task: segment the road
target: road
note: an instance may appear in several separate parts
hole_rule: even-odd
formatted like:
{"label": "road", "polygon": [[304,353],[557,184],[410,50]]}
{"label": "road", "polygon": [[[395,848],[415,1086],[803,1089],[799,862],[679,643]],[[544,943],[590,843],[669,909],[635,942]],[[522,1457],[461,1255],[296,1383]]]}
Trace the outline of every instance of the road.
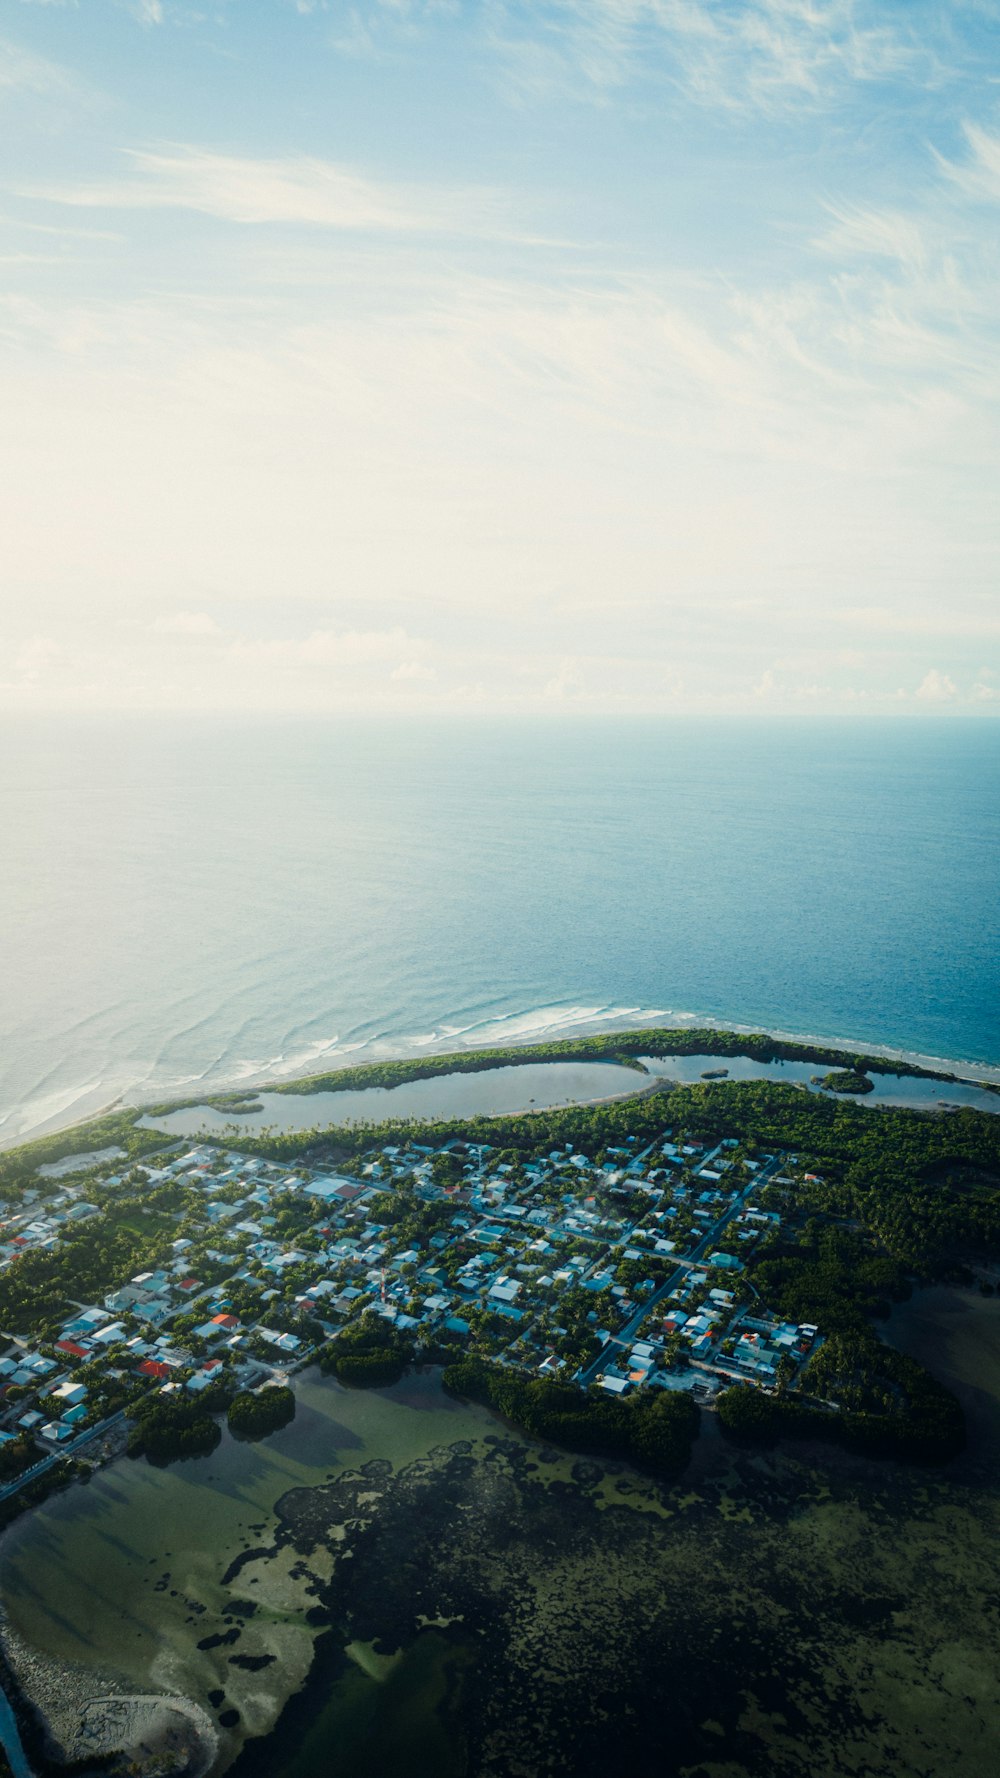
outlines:
{"label": "road", "polygon": [[[583,1370],[577,1373],[576,1381],[586,1388],[621,1356],[622,1349],[630,1347],[642,1324],[653,1310],[677,1288],[678,1284],[691,1267],[702,1261],[718,1239],[722,1230],[750,1197],[760,1192],[783,1163],[785,1156],[772,1157],[755,1173],[735,1202],[731,1202],[722,1215],[709,1229],[693,1251],[682,1260],[666,1282],[638,1308],[616,1335],[612,1336],[597,1357]],[[717,1149],[699,1164],[705,1167],[718,1151]]]}
{"label": "road", "polygon": [[119,1410],[101,1422],[85,1429],[72,1440],[42,1458],[40,1462],[23,1472],[11,1482],[0,1489],[0,1502],[5,1501],[29,1483],[38,1479],[60,1461],[77,1453],[82,1447],[120,1422],[125,1418],[124,1410]]}

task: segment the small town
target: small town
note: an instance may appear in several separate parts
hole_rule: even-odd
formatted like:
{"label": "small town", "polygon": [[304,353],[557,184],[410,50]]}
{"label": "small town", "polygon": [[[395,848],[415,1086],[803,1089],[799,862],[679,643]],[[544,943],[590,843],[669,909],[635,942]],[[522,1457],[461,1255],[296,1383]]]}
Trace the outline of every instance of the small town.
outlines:
{"label": "small town", "polygon": [[650,1390],[687,1390],[704,1403],[733,1382],[787,1390],[823,1341],[816,1325],[785,1323],[763,1310],[747,1272],[747,1260],[782,1224],[778,1203],[795,1183],[797,1156],[749,1156],[732,1137],[713,1146],[677,1139],[669,1128],[640,1150],[637,1137],[591,1157],[567,1145],[530,1156],[452,1140],[438,1149],[413,1140],[372,1150],[337,1166],[288,1167],[217,1146],[174,1146],[122,1172],[113,1159],[87,1166],[85,1183],[42,1178],[0,1223],[0,1276],[33,1252],[57,1256],[81,1239],[81,1224],[138,1226],[155,1261],[126,1280],[29,1328],[7,1327],[0,1365],[0,1448],[17,1446],[22,1459],[4,1494],[67,1453],[91,1462],[119,1452],[130,1409],[152,1394],[189,1398],[227,1386],[247,1391],[282,1383],[374,1316],[424,1360],[470,1351],[528,1376],[557,1378],[618,1396]]}

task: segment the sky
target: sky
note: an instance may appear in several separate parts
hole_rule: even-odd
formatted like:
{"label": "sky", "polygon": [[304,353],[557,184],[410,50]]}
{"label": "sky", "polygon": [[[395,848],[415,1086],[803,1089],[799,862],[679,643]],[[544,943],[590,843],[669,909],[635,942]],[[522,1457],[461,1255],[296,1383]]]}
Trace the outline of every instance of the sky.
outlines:
{"label": "sky", "polygon": [[375,712],[1000,715],[1000,0],[218,0],[3,0],[0,25],[0,711]]}

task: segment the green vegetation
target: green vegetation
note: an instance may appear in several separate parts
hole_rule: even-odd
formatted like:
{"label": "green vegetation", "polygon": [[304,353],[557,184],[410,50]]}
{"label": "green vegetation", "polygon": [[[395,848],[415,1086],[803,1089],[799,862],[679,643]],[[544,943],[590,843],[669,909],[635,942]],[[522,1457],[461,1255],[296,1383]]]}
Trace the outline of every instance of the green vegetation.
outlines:
{"label": "green vegetation", "polygon": [[529,1380],[509,1368],[470,1355],[446,1367],[443,1374],[444,1387],[452,1394],[486,1403],[536,1437],[549,1440],[571,1450],[624,1457],[660,1476],[675,1476],[686,1466],[699,1423],[699,1409],[687,1392],[648,1391],[625,1400],[614,1399],[596,1390],[585,1393],[571,1385],[539,1379]]}
{"label": "green vegetation", "polygon": [[333,1375],[343,1384],[354,1387],[380,1387],[398,1381],[413,1360],[414,1344],[370,1310],[345,1329],[320,1352],[319,1361],[322,1370]]}
{"label": "green vegetation", "polygon": [[965,1444],[964,1418],[958,1401],[916,1361],[887,1347],[868,1329],[852,1337],[837,1336],[824,1344],[806,1369],[803,1388],[812,1400],[784,1395],[769,1396],[742,1383],[722,1392],[715,1401],[723,1428],[744,1442],[771,1442],[780,1435],[832,1441],[871,1456],[888,1456],[911,1461],[943,1462],[956,1455]]}
{"label": "green vegetation", "polygon": [[231,1392],[225,1384],[218,1384],[196,1396],[179,1392],[166,1395],[160,1393],[148,1398],[137,1408],[128,1447],[131,1456],[145,1455],[152,1463],[161,1465],[179,1459],[210,1454],[221,1440],[221,1429],[214,1415],[227,1408]]}
{"label": "green vegetation", "polygon": [[66,1229],[58,1245],[47,1250],[31,1250],[15,1260],[0,1276],[0,1326],[6,1332],[37,1333],[61,1319],[71,1303],[93,1301],[157,1260],[167,1240],[176,1234],[176,1222],[169,1214],[157,1213],[157,1193],[151,1189],[144,1201],[135,1195],[115,1200],[105,1211]]}
{"label": "green vegetation", "polygon": [[[728,1134],[761,1151],[789,1150],[801,1155],[811,1174],[797,1187],[792,1208],[851,1221],[908,1272],[922,1279],[941,1278],[972,1256],[1000,1250],[1000,1118],[967,1109],[940,1116],[888,1107],[865,1108],[844,1100],[825,1099],[779,1083],[758,1082],[696,1086],[671,1095],[671,1113],[692,1134],[706,1139]],[[781,1193],[772,1186],[771,1195],[781,1208]]]}
{"label": "green vegetation", "polygon": [[864,1095],[874,1090],[874,1083],[867,1074],[855,1069],[840,1069],[832,1071],[821,1077],[813,1077],[822,1087],[830,1092],[847,1095]]}
{"label": "green vegetation", "polygon": [[10,1482],[38,1461],[38,1453],[31,1439],[26,1434],[0,1444],[0,1485]]}
{"label": "green vegetation", "polygon": [[775,1237],[752,1268],[752,1281],[766,1307],[792,1323],[815,1323],[826,1332],[859,1330],[870,1316],[886,1315],[892,1302],[904,1301],[911,1289],[906,1268],[858,1232],[813,1216],[797,1234]]}
{"label": "green vegetation", "polygon": [[721,1425],[737,1439],[750,1443],[772,1443],[782,1428],[782,1403],[776,1398],[741,1382],[721,1392],[716,1398],[716,1407]]}
{"label": "green vegetation", "polygon": [[[38,1342],[48,1358],[66,1359],[50,1344],[71,1308],[100,1300],[135,1274],[168,1263],[175,1242],[200,1290],[229,1279],[211,1312],[231,1311],[244,1322],[235,1350],[271,1360],[273,1329],[297,1334],[304,1358],[328,1336],[319,1314],[354,1317],[320,1350],[320,1364],[345,1384],[361,1387],[392,1384],[416,1358],[443,1361],[451,1385],[567,1448],[617,1453],[663,1474],[675,1471],[698,1419],[686,1393],[642,1388],[623,1399],[573,1384],[629,1296],[640,1306],[698,1240],[698,1218],[717,1217],[712,1245],[742,1260],[740,1271],[713,1270],[683,1302],[689,1313],[719,1286],[756,1312],[791,1324],[762,1365],[737,1331],[720,1349],[777,1391],[725,1391],[719,1407],[724,1426],[736,1437],[823,1436],[869,1451],[936,1459],[958,1448],[963,1433],[958,1405],[923,1369],[884,1347],[871,1326],[920,1281],[961,1274],[972,1258],[1000,1250],[1000,1120],[967,1110],[943,1115],[859,1104],[775,1082],[704,1081],[611,1103],[421,1126],[416,1150],[413,1124],[240,1140],[240,1149],[283,1160],[306,1151],[313,1166],[336,1163],[376,1190],[346,1207],[326,1208],[260,1169],[266,1231],[291,1254],[275,1289],[266,1260],[203,1216],[207,1186],[217,1206],[240,1204],[249,1189],[234,1156],[217,1155],[207,1170],[227,1178],[156,1177],[127,1160],[86,1175],[81,1215],[53,1219],[59,1238],[13,1259],[0,1276],[0,1327]],[[171,1389],[136,1406],[131,1448],[161,1462],[213,1448],[235,1386],[222,1382],[199,1394]],[[471,1228],[468,1189],[477,1142],[489,1148],[486,1174],[519,1198],[526,1193],[553,1242],[525,1248],[513,1225]],[[644,1032],[614,1036],[614,1051],[747,1053],[828,1059],[822,1051],[722,1033]],[[146,1381],[108,1365],[105,1354],[70,1369],[87,1388],[87,1423],[132,1404]],[[252,1438],[283,1424],[291,1393],[270,1389],[232,1402],[230,1426]],[[522,1308],[514,1314],[468,1281],[470,1250],[518,1273]],[[211,1348],[196,1331],[208,1311],[175,1296],[170,1335],[185,1340],[180,1379]],[[406,1335],[370,1309],[373,1272],[360,1256],[375,1231],[388,1301],[420,1325]],[[62,1137],[66,1153],[128,1137],[105,1121]],[[730,1144],[708,1179],[725,1182],[702,1195],[695,1156],[725,1140]],[[578,1258],[607,1266],[595,1280],[537,1278]],[[686,1363],[688,1346],[655,1330],[657,1364]],[[427,1292],[442,1292],[466,1327],[442,1331]],[[598,1053],[596,1040],[540,1047],[543,1057]],[[850,1066],[823,1079],[856,1083],[869,1058],[839,1057]],[[586,1199],[587,1219],[553,1232],[567,1204]],[[764,1215],[722,1224],[754,1190]],[[472,1067],[533,1056],[518,1050],[458,1059]],[[333,1264],[325,1218],[350,1235]],[[778,1156],[770,1183],[752,1184],[762,1155]],[[308,1294],[326,1267],[329,1311]],[[0,1454],[14,1476],[24,1440]],[[805,1322],[820,1329],[815,1347],[794,1332]],[[267,1338],[255,1332],[267,1284]],[[656,1254],[657,1234],[669,1230],[672,1253]],[[30,1386],[22,1381],[8,1391],[12,1410]],[[430,1058],[430,1073],[453,1067],[456,1058]],[[24,1149],[12,1189],[30,1175]],[[126,1339],[143,1324],[124,1309]],[[550,1355],[562,1380],[538,1375]],[[376,1153],[395,1138],[402,1156]],[[693,1208],[699,1195],[723,1209]]]}
{"label": "green vegetation", "polygon": [[230,1431],[245,1438],[258,1439],[288,1424],[295,1416],[295,1395],[289,1387],[271,1385],[256,1393],[243,1390],[235,1396],[228,1406],[227,1419]]}
{"label": "green vegetation", "polygon": [[124,1149],[127,1164],[153,1149],[160,1148],[164,1145],[164,1133],[138,1127],[141,1110],[133,1108],[116,1112],[28,1142],[0,1154],[0,1193],[8,1198],[19,1193],[25,1186],[37,1186],[37,1168],[76,1154],[95,1152],[114,1147]]}
{"label": "green vegetation", "polygon": [[[610,1062],[642,1072],[640,1057],[707,1054],[723,1057],[743,1057],[763,1063],[790,1060],[845,1066],[861,1075],[871,1071],[953,1081],[953,1074],[923,1069],[915,1064],[778,1039],[766,1033],[738,1033],[709,1027],[693,1029],[652,1028],[556,1040],[544,1043],[467,1051],[408,1060],[367,1063],[267,1085],[268,1093],[302,1095],[379,1087],[386,1088],[452,1073],[473,1073],[503,1066],[556,1061]],[[259,1109],[257,1094],[223,1093],[212,1096],[169,1101],[148,1107],[148,1115],[161,1117],[183,1107],[206,1104],[220,1110]]]}

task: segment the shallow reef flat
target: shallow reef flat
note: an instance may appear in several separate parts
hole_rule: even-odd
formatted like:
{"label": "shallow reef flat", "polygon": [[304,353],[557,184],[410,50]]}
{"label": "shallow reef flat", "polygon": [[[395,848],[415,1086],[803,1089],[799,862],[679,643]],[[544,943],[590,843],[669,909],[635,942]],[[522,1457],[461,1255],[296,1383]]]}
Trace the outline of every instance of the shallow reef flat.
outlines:
{"label": "shallow reef flat", "polygon": [[[728,1445],[709,1415],[688,1473],[668,1487],[619,1465],[566,1456],[442,1396],[437,1372],[419,1373],[392,1391],[350,1395],[331,1382],[306,1384],[316,1416],[277,1433],[248,1476],[227,1446],[205,1461],[204,1491],[195,1495],[193,1476],[122,1463],[108,1473],[119,1532],[139,1537],[127,1504],[154,1489],[157,1513],[171,1520],[171,1559],[150,1564],[148,1549],[102,1539],[108,1585],[94,1612],[114,1611],[114,1580],[136,1574],[139,1555],[150,1580],[136,1597],[125,1690],[185,1693],[211,1720],[218,1738],[213,1778],[313,1778],[331,1768],[342,1778],[587,1778],[636,1770],[679,1778],[993,1778],[1000,1709],[1000,1623],[996,1564],[1000,1495],[994,1478],[1000,1366],[985,1361],[1000,1334],[1000,1303],[963,1290],[923,1292],[894,1313],[889,1335],[907,1350],[938,1348],[969,1413],[970,1449],[945,1469],[906,1468],[807,1445],[751,1454]],[[51,1591],[68,1547],[55,1534],[93,1509],[56,1502],[16,1535],[21,1573]],[[186,1555],[177,1539],[182,1516],[218,1503],[212,1537]],[[104,1666],[89,1673],[90,1696],[109,1694],[110,1631],[103,1631]],[[324,1473],[304,1453],[335,1436],[340,1456]],[[165,1638],[158,1653],[147,1649],[145,1625],[163,1608]],[[64,1650],[78,1649],[76,1684],[87,1688],[81,1644],[64,1626]],[[45,1609],[83,1609],[71,1583]],[[34,1667],[34,1694],[44,1710],[48,1688]],[[27,1622],[41,1607],[20,1595]]]}
{"label": "shallow reef flat", "polygon": [[[350,1642],[412,1655],[424,1636],[462,1656],[460,1678],[433,1708],[448,1731],[449,1769],[487,1778],[652,1769],[686,1778],[703,1775],[914,1774],[946,1770],[971,1778],[992,1773],[1000,1697],[1000,1638],[995,1613],[984,1623],[984,1588],[1000,1523],[997,1502],[933,1479],[886,1472],[874,1481],[868,1465],[813,1466],[808,1455],[729,1459],[719,1447],[713,1472],[670,1492],[581,1460],[568,1478],[554,1479],[523,1442],[497,1434],[483,1455],[460,1443],[395,1472],[372,1465],[319,1489],[296,1491],[280,1501],[277,1545],[291,1542],[307,1566],[318,1549],[342,1552],[318,1597],[339,1652]],[[317,1724],[346,1774],[366,1771],[364,1747],[351,1741],[358,1717],[356,1697],[344,1688],[345,1658],[331,1647],[282,1726],[281,1747],[249,1744],[236,1772],[304,1778],[317,1752]],[[410,1750],[399,1768],[413,1777],[427,1770]]]}

